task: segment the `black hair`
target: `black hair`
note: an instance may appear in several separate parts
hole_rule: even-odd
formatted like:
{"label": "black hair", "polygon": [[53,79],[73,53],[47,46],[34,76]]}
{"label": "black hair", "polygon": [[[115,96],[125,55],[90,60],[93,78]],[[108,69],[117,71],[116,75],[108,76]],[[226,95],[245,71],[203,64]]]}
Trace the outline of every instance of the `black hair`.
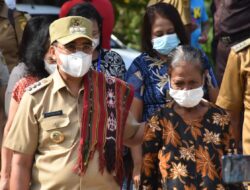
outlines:
{"label": "black hair", "polygon": [[24,30],[22,40],[19,49],[19,58],[22,63],[23,61],[27,68],[28,73],[39,78],[43,78],[49,75],[45,69],[44,58],[48,50],[49,46],[49,28],[50,22],[51,24],[54,19],[52,17],[48,16],[38,16],[36,17],[32,17],[27,23]]}
{"label": "black hair", "polygon": [[5,3],[4,0],[0,0],[0,10],[1,10]]}
{"label": "black hair", "polygon": [[141,30],[141,36],[142,34],[141,41],[141,47],[142,51],[147,53],[151,56],[155,56],[155,51],[153,50],[152,41],[151,43],[152,37],[152,26],[155,20],[157,14],[165,18],[169,19],[172,23],[174,27],[176,33],[182,45],[183,44],[189,44],[189,41],[183,24],[180,16],[178,12],[175,7],[170,4],[164,3],[157,3],[153,5],[148,7],[147,8],[145,14],[143,18],[143,22]]}
{"label": "black hair", "polygon": [[206,69],[205,66],[205,58],[203,54],[199,49],[192,47],[188,45],[180,45],[170,52],[170,53],[167,60],[167,64],[169,65],[168,70],[168,74],[171,75],[172,70],[176,67],[181,66],[179,65],[183,62],[189,63],[187,64],[193,65],[199,69],[201,75],[203,75],[204,74]]}
{"label": "black hair", "polygon": [[76,5],[72,8],[70,10],[67,16],[81,16],[91,20],[95,20],[97,22],[100,35],[100,42],[98,46],[97,45],[97,49],[98,51],[101,47],[102,41],[102,18],[101,16],[96,9],[91,3],[85,2],[86,3],[81,3]]}

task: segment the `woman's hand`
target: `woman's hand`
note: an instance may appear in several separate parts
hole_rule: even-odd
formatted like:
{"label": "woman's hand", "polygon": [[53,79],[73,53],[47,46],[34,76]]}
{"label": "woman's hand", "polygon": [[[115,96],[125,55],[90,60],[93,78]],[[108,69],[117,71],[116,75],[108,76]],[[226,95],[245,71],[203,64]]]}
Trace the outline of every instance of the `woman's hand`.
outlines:
{"label": "woman's hand", "polygon": [[139,189],[140,179],[140,173],[141,167],[139,166],[134,166],[133,173],[133,181],[135,190]]}

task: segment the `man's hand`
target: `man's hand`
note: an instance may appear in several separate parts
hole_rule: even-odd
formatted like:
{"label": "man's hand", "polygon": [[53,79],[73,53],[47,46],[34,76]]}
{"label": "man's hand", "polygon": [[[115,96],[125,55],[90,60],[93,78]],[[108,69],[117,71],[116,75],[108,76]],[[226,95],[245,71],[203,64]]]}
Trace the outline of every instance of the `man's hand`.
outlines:
{"label": "man's hand", "polygon": [[7,178],[2,176],[1,176],[0,185],[0,190],[9,190],[10,188],[9,189],[10,180],[8,176]]}

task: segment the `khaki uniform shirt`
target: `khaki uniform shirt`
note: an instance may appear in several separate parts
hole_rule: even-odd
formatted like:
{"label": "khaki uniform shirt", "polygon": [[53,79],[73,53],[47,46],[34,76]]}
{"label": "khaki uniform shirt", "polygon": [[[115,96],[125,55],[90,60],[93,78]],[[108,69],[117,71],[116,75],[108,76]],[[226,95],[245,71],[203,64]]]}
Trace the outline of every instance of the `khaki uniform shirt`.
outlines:
{"label": "khaki uniform shirt", "polygon": [[102,175],[99,171],[99,159],[97,151],[93,159],[89,161],[88,167],[86,173],[82,176],[76,175],[72,170],[77,162],[78,154],[78,148],[80,137],[81,116],[83,95],[84,91],[83,86],[79,92],[78,97],[74,97],[70,92],[57,70],[54,74],[36,83],[27,89],[30,92],[25,92],[20,104],[11,128],[4,142],[4,146],[18,152],[31,155],[34,155],[35,159],[32,171],[31,190],[46,190],[50,189],[61,190],[77,190],[81,189],[88,190],[120,190],[119,186],[115,181],[112,175],[105,170]]}
{"label": "khaki uniform shirt", "polygon": [[232,47],[232,49],[229,55],[227,64],[226,68],[222,82],[218,98],[216,104],[221,107],[227,110],[232,110],[240,112],[244,110],[243,134],[243,149],[245,154],[250,154],[250,38]]}
{"label": "khaki uniform shirt", "polygon": [[163,2],[168,3],[174,6],[178,11],[182,20],[183,24],[186,25],[191,23],[191,19],[190,6],[190,0],[150,0],[148,4],[148,6],[150,6],[154,4],[159,2]]}
{"label": "khaki uniform shirt", "polygon": [[18,45],[20,44],[23,32],[25,26],[27,21],[26,18],[23,13],[16,11],[15,10],[13,14],[15,22],[15,30],[13,27],[10,22],[8,18],[8,9],[6,5],[4,5],[0,11],[0,49],[5,57],[6,63],[10,73],[14,66],[18,64]]}

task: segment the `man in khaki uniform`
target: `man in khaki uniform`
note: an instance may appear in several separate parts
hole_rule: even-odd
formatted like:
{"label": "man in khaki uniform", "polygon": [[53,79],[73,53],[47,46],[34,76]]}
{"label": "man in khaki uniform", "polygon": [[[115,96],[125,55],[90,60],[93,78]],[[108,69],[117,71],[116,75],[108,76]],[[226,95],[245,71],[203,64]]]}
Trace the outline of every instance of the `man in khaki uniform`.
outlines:
{"label": "man in khaki uniform", "polygon": [[[232,128],[234,132],[236,140],[239,142],[241,138],[241,131],[242,129],[243,150],[244,154],[250,154],[250,76],[250,37],[242,42],[233,46],[229,55],[228,61],[222,82],[218,98],[216,104],[221,107],[229,111],[231,115]],[[244,119],[243,122],[243,129],[242,126],[242,120],[241,122],[242,115]]]}
{"label": "man in khaki uniform", "polygon": [[183,23],[188,33],[191,34],[193,25],[192,24],[191,19],[190,4],[189,0],[150,0],[148,4],[148,6],[150,6],[156,3],[161,2],[168,3],[174,6],[178,11],[181,17]]}
{"label": "man in khaki uniform", "polygon": [[[107,78],[101,73],[89,69],[92,62],[92,53],[93,49],[92,40],[92,22],[82,17],[73,16],[59,19],[53,22],[50,26],[50,35],[51,43],[50,52],[52,57],[57,63],[57,69],[54,74],[36,83],[32,86],[28,88],[22,99],[10,130],[4,142],[4,146],[14,151],[12,166],[10,185],[10,189],[15,190],[19,189],[46,190],[50,189],[63,190],[71,190],[86,189],[90,190],[121,189],[115,179],[119,171],[113,168],[110,172],[102,164],[108,165],[116,163],[115,168],[122,164],[120,159],[112,159],[123,152],[121,151],[111,155],[111,161],[102,155],[113,151],[108,148],[110,140],[113,148],[122,147],[122,141],[128,142],[135,137],[142,137],[143,131],[143,127],[139,128],[139,124],[135,122],[132,117],[124,117],[123,107],[129,108],[131,103],[124,101],[123,100],[114,115],[110,114],[117,101],[121,103],[120,99],[124,100],[132,93],[127,93],[124,97],[110,91],[103,93],[114,83],[121,86],[117,90],[121,92],[125,89],[129,92],[130,88],[124,82],[112,77]],[[124,123],[123,128],[118,129],[119,123]],[[103,90],[101,84],[107,85]],[[104,136],[105,144],[101,143]],[[101,94],[96,94],[99,89]],[[107,105],[102,101],[108,101]],[[124,139],[118,139],[119,135]],[[120,119],[116,121],[115,116]],[[96,84],[92,81],[99,81]],[[108,113],[104,110],[108,108]],[[110,134],[115,131],[115,135]],[[104,121],[105,125],[101,125]]]}
{"label": "man in khaki uniform", "polygon": [[[10,73],[14,66],[18,64],[18,47],[21,41],[23,31],[27,20],[26,19],[25,15],[21,12],[14,10],[12,10],[8,9],[8,8],[4,2],[4,0],[0,0],[0,49],[5,57],[6,63]],[[11,23],[11,20],[8,14],[11,15],[13,14],[13,23]],[[12,13],[10,14],[7,12],[11,11]]]}

